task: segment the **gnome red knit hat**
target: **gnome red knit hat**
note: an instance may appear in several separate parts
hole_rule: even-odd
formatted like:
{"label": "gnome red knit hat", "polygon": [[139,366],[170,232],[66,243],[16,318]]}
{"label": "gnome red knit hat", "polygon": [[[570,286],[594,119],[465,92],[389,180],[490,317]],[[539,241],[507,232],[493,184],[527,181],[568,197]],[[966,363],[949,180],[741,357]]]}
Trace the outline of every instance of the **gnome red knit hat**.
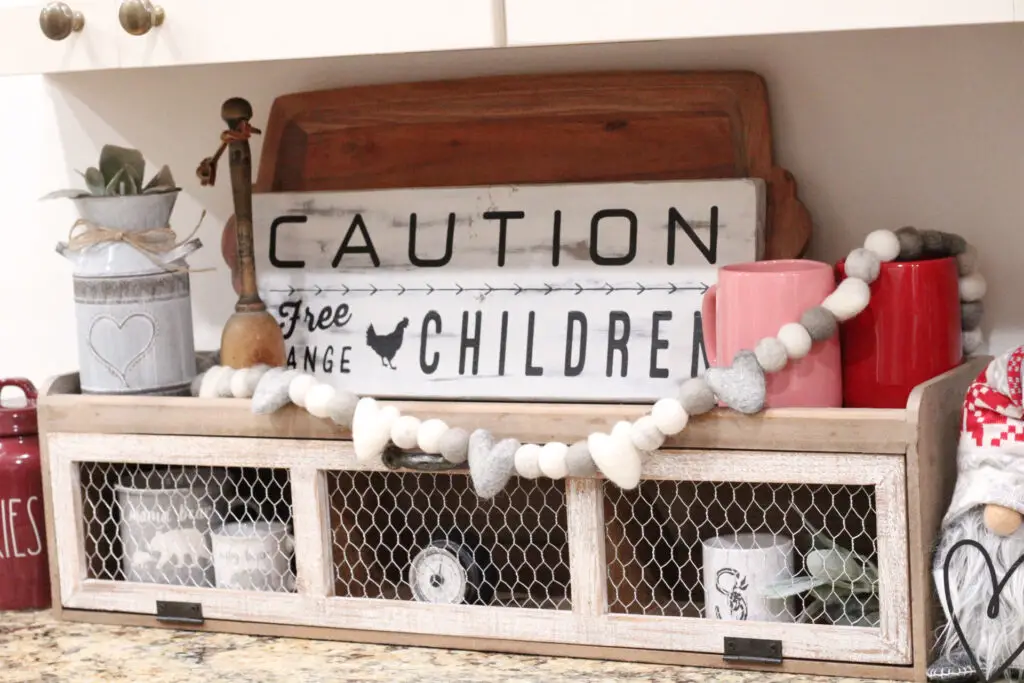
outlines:
{"label": "gnome red knit hat", "polygon": [[944,526],[975,507],[993,504],[1012,509],[1024,514],[1024,403],[1022,399],[1022,367],[1024,363],[1024,346],[1020,346],[994,359],[978,376],[968,389],[964,402],[957,460],[958,476],[951,503],[942,522]]}

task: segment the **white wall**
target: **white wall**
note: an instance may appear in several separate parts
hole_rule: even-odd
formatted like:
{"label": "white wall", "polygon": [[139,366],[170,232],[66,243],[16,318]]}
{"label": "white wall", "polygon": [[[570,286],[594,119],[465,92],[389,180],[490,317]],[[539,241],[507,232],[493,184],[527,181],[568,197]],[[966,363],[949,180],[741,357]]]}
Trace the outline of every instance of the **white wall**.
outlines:
{"label": "white wall", "polygon": [[75,216],[67,202],[37,203],[40,194],[78,181],[73,171],[93,163],[103,143],[112,142],[140,147],[152,164],[169,163],[185,191],[175,212],[174,226],[181,236],[189,232],[204,206],[209,214],[200,234],[207,246],[190,260],[194,267],[218,266],[218,272],[193,275],[193,300],[198,348],[217,348],[220,328],[235,303],[228,275],[219,258],[219,229],[230,212],[230,189],[225,177],[216,188],[200,188],[193,172],[198,161],[214,151],[221,126],[218,106],[228,96],[241,95],[251,99],[262,125],[275,95],[359,83],[406,81],[501,73],[621,69],[749,69],[762,73],[769,83],[777,161],[794,172],[816,224],[811,256],[830,261],[841,257],[872,229],[908,224],[959,232],[977,245],[991,284],[985,326],[991,333],[990,351],[999,352],[1024,341],[1024,308],[1017,297],[1024,288],[1021,250],[1017,241],[1024,212],[1024,68],[1024,25],[970,27],[560,48],[536,48],[439,55],[400,55],[374,58],[78,74],[47,79],[32,77],[0,78],[0,191],[5,215],[0,253],[0,377],[22,375],[37,381],[77,366],[69,267],[52,251],[57,240],[64,238]]}

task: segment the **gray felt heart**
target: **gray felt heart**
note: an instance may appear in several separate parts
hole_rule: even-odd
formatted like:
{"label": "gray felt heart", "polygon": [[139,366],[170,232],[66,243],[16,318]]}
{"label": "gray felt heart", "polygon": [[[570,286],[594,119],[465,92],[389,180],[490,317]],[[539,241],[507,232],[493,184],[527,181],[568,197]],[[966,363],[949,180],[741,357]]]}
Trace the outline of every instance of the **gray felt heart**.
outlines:
{"label": "gray felt heart", "polygon": [[505,439],[495,444],[491,433],[483,429],[477,429],[470,436],[468,446],[468,464],[472,481],[478,497],[485,499],[491,498],[504,489],[514,470],[514,458],[520,443],[514,439]]}
{"label": "gray felt heart", "polygon": [[759,413],[764,407],[766,388],[764,373],[753,352],[744,350],[737,352],[730,368],[709,368],[704,375],[705,381],[722,403],[739,412],[747,414]]}

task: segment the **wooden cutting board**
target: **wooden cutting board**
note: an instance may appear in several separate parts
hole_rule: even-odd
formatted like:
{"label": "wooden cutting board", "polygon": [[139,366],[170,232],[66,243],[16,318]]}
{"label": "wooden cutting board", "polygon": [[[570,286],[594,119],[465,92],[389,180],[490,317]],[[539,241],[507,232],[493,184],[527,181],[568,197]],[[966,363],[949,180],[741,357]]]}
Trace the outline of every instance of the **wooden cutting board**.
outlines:
{"label": "wooden cutting board", "polygon": [[[767,90],[762,77],[750,72],[620,72],[610,73],[511,76],[354,87],[285,95],[276,99],[269,117],[256,186],[256,192],[284,192],[547,183],[571,183],[753,177],[769,183],[765,258],[796,258],[804,253],[811,235],[811,217],[797,198],[793,176],[773,163]],[[227,253],[233,252],[233,241],[227,233],[223,245]]]}

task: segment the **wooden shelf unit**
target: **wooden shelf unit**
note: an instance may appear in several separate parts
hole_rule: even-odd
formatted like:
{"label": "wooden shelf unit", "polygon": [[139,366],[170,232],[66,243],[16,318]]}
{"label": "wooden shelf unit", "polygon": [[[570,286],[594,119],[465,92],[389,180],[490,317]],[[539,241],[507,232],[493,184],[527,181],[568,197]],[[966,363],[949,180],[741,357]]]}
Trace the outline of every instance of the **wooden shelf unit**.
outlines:
{"label": "wooden shelf unit", "polygon": [[[685,432],[645,462],[644,480],[869,486],[874,490],[882,612],[879,628],[713,621],[687,616],[637,614],[611,608],[610,579],[631,561],[605,542],[614,533],[602,478],[565,480],[571,608],[533,609],[498,606],[436,605],[400,600],[337,596],[333,538],[343,524],[332,523],[331,473],[380,472],[389,477],[402,476],[377,464],[356,463],[346,432],[291,406],[271,416],[252,415],[248,400],[79,396],[76,374],[58,377],[46,387],[38,403],[46,474],[48,532],[55,611],[64,619],[156,626],[155,600],[201,601],[206,621],[196,629],[414,645],[924,681],[931,636],[939,618],[930,581],[931,551],[954,479],[959,412],[965,388],[989,359],[979,358],[916,388],[906,410],[784,409],[747,417],[721,410],[694,420]],[[85,554],[79,463],[141,463],[288,469],[296,543],[297,593],[276,594],[90,579]],[[487,428],[497,436],[514,436],[525,442],[572,441],[643,413],[641,406],[485,403],[395,402],[405,414],[442,417],[452,425]],[[784,660],[780,665],[724,662],[721,655],[724,636],[782,639]],[[459,472],[412,477],[466,476]]]}

